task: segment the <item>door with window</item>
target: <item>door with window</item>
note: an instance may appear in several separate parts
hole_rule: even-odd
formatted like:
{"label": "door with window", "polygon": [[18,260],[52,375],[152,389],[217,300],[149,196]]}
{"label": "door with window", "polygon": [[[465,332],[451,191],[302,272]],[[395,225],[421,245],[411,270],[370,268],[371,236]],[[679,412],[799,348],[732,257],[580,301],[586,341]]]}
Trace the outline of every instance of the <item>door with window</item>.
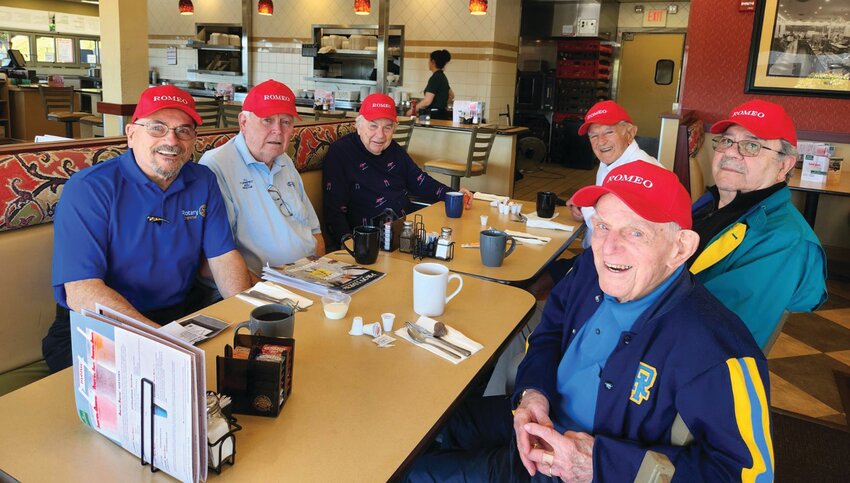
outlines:
{"label": "door with window", "polygon": [[660,121],[659,114],[671,110],[672,104],[677,101],[678,96],[685,37],[685,33],[624,33],[622,41],[617,102],[627,110],[638,129],[638,136],[658,138],[660,131]]}

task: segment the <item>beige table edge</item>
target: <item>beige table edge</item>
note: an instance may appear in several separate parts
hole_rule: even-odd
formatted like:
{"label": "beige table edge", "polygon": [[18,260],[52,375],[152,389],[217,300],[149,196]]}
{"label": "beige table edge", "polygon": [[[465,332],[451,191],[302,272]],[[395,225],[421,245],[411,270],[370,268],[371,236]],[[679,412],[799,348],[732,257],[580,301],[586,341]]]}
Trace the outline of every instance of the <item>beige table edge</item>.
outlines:
{"label": "beige table edge", "polygon": [[[226,468],[220,477],[211,472],[210,479],[223,478],[258,481],[315,481],[320,480],[387,481],[434,435],[437,427],[480,371],[495,362],[499,349],[517,332],[534,307],[534,297],[520,289],[465,276],[463,291],[448,304],[445,315],[439,318],[486,346],[479,354],[456,366],[400,339],[393,348],[379,349],[366,337],[350,337],[347,333],[352,315],[360,314],[368,321],[377,320],[381,311],[395,311],[398,323],[416,318],[412,310],[412,292],[398,287],[412,287],[412,264],[381,254],[374,268],[388,272],[387,277],[355,294],[347,319],[336,321],[324,319],[319,302],[296,318],[294,392],[278,418],[237,416],[245,429],[237,435],[237,465]],[[93,476],[106,481],[162,481],[170,477],[141,467],[137,459],[80,422],[73,411],[72,371],[68,369],[0,398],[0,410],[4,415],[4,435],[0,443],[0,468],[22,481],[89,481]],[[204,313],[235,323],[245,319],[251,306],[233,297],[205,309]],[[214,355],[222,353],[224,344],[232,342],[232,329],[201,346],[207,351],[207,387],[215,387]],[[383,302],[391,294],[393,303]]]}

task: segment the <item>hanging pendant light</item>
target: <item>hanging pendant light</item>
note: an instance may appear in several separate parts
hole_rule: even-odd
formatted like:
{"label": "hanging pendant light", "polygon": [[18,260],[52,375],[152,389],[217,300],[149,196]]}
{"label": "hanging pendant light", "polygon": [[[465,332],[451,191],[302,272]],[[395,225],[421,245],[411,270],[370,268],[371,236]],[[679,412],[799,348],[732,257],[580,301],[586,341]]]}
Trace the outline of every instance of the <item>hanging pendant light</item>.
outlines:
{"label": "hanging pendant light", "polygon": [[485,15],[487,12],[488,4],[488,0],[469,0],[469,11],[471,15]]}
{"label": "hanging pendant light", "polygon": [[268,16],[273,15],[274,11],[274,7],[273,0],[259,0],[257,10],[258,14]]}
{"label": "hanging pendant light", "polygon": [[178,8],[180,15],[194,15],[194,6],[191,0],[179,0]]}
{"label": "hanging pendant light", "polygon": [[371,0],[354,0],[354,11],[356,15],[369,15],[371,11]]}

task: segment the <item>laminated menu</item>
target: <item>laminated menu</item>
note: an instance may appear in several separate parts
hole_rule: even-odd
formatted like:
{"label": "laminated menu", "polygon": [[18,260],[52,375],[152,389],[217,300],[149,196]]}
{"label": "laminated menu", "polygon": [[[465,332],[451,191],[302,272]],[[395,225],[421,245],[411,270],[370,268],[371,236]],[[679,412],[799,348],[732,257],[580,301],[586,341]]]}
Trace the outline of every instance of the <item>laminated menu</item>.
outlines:
{"label": "laminated menu", "polygon": [[207,474],[205,383],[204,352],[176,338],[107,308],[98,306],[97,313],[83,309],[82,313],[71,312],[72,358],[75,397],[78,416],[86,424],[131,453],[181,481],[192,483],[206,480]]}
{"label": "laminated menu", "polygon": [[303,258],[291,263],[275,267],[267,265],[263,268],[263,279],[289,286],[316,294],[323,295],[331,291],[336,291],[351,294],[376,281],[383,277],[384,273],[357,265],[322,257],[311,256]]}

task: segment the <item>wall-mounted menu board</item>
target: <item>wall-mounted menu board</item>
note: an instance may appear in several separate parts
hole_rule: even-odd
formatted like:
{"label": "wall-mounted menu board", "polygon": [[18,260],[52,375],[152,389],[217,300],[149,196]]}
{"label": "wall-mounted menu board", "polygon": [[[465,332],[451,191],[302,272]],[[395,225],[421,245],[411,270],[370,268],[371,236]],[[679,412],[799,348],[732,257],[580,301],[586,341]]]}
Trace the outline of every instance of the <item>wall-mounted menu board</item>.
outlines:
{"label": "wall-mounted menu board", "polygon": [[35,10],[21,9],[9,7],[0,7],[0,28],[7,28],[16,30],[31,31],[49,31],[49,12],[45,11]]}
{"label": "wall-mounted menu board", "polygon": [[100,36],[99,22],[99,18],[97,17],[60,13],[55,13],[55,18],[56,32],[61,33],[67,33]]}
{"label": "wall-mounted menu board", "polygon": [[56,33],[100,36],[99,17],[38,10],[31,10],[0,6],[0,28],[6,28],[21,31],[39,31],[50,32],[51,15],[54,19]]}

